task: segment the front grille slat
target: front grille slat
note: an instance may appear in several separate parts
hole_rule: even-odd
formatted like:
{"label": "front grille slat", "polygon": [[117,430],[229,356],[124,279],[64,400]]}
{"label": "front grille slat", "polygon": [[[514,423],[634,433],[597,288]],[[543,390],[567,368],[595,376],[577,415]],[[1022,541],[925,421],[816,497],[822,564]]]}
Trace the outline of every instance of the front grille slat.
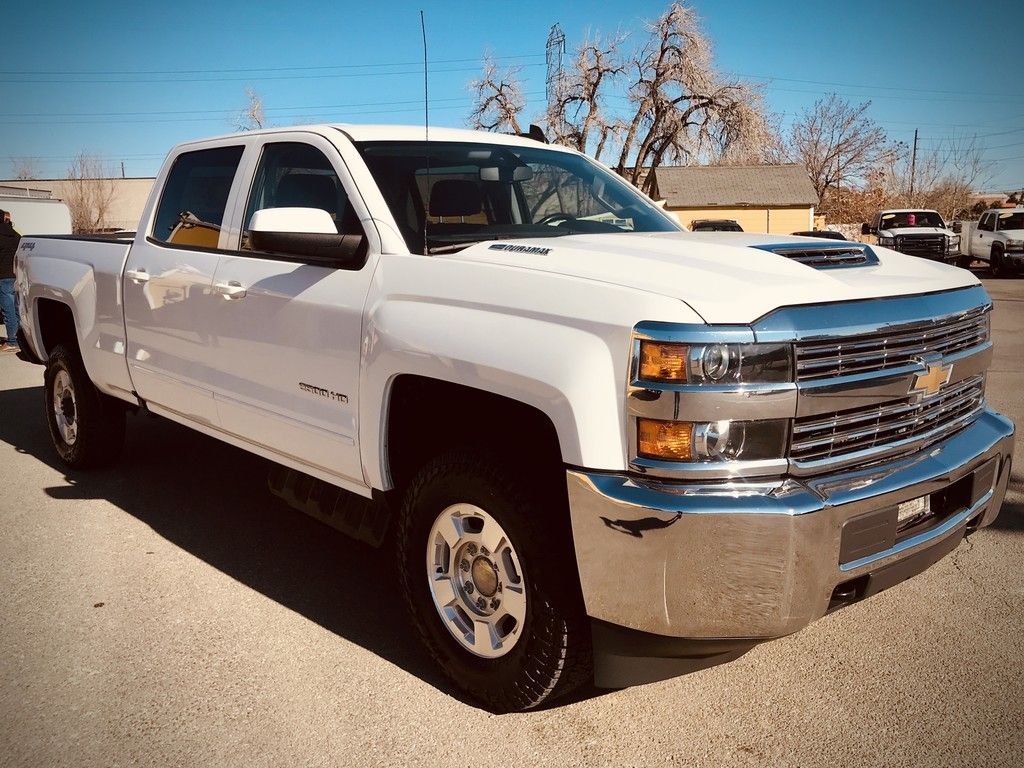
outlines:
{"label": "front grille slat", "polygon": [[855,336],[841,340],[799,342],[796,346],[796,368],[798,381],[810,381],[895,368],[913,362],[916,357],[929,354],[949,355],[987,343],[990,336],[988,316],[989,306],[979,308],[938,322],[928,321],[887,334],[877,333]]}
{"label": "front grille slat", "polygon": [[912,449],[934,437],[946,437],[950,430],[958,428],[979,413],[984,408],[984,374],[979,374],[949,387],[934,396],[915,403],[910,397],[879,406],[835,413],[827,417],[815,416],[795,419],[790,458],[798,462],[811,462],[837,458],[868,449],[910,442]]}

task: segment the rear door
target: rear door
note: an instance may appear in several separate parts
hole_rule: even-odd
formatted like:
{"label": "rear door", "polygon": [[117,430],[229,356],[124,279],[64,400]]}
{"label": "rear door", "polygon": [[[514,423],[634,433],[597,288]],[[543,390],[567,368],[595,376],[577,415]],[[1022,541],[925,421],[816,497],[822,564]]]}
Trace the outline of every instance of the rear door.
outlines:
{"label": "rear door", "polygon": [[213,426],[218,422],[210,381],[210,355],[211,329],[223,301],[211,287],[226,235],[221,228],[233,194],[242,186],[237,174],[244,150],[243,142],[235,141],[178,154],[162,182],[161,196],[150,221],[140,223],[140,232],[128,255],[123,281],[128,367],[135,390],[146,402],[184,418]]}
{"label": "rear door", "polygon": [[[211,361],[218,414],[223,430],[339,479],[364,484],[357,446],[357,406],[363,307],[373,268],[372,258],[357,268],[341,268],[299,256],[253,250],[247,227],[255,210],[289,207],[316,208],[327,211],[342,234],[364,233],[359,219],[368,217],[337,149],[323,137],[304,133],[282,133],[270,135],[253,152],[258,155],[252,186],[237,202],[241,234],[233,254],[222,256],[212,286],[219,294]],[[372,242],[368,252],[379,252],[379,244]]]}

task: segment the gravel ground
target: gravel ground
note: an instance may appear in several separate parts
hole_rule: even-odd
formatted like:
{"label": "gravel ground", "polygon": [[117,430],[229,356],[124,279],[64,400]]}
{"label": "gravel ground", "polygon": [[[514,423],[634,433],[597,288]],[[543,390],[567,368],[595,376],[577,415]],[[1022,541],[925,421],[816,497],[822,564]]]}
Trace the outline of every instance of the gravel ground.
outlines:
{"label": "gravel ground", "polygon": [[[455,696],[415,645],[407,629],[389,559],[281,505],[264,491],[264,461],[173,424],[143,416],[130,418],[125,456],[115,469],[94,474],[66,473],[56,461],[42,414],[42,369],[3,355],[0,363],[0,766],[214,765],[727,765],[977,765],[1024,766],[1024,641],[1024,452],[1018,440],[1013,487],[999,519],[924,574],[869,600],[831,615],[794,636],[760,646],[731,664],[656,684],[613,692],[595,691],[543,711],[496,717]],[[984,281],[995,299],[996,358],[987,388],[992,405],[1024,425],[1024,280]]]}

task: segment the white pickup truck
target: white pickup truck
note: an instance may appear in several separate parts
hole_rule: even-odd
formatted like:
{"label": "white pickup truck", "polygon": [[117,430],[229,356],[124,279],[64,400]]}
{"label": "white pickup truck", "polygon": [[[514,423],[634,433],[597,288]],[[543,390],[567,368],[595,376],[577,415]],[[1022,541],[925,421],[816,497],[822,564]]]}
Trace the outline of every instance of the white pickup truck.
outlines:
{"label": "white pickup truck", "polygon": [[876,213],[871,223],[862,224],[862,234],[873,234],[877,236],[878,245],[918,257],[948,263],[960,262],[960,238],[959,229],[950,229],[937,211],[924,209],[890,209]]}
{"label": "white pickup truck", "polygon": [[609,688],[659,679],[737,656],[759,642],[790,634],[827,613],[876,593],[927,568],[997,516],[1009,479],[1014,426],[985,405],[992,302],[972,273],[863,244],[751,234],[689,234],[637,190],[582,154],[525,138],[437,129],[338,125],[266,130],[179,145],[167,156],[133,241],[35,237],[22,240],[16,266],[26,353],[45,365],[45,412],[57,453],[73,468],[95,466],[117,457],[128,409],[144,409],[272,460],[271,489],[299,509],[372,544],[394,541],[397,574],[419,638],[455,684],[494,710],[530,708],[591,681]]}
{"label": "white pickup truck", "polygon": [[1024,206],[1011,209],[993,209],[985,212],[971,233],[969,246],[971,257],[988,262],[994,274],[999,277],[1003,277],[1024,272]]}

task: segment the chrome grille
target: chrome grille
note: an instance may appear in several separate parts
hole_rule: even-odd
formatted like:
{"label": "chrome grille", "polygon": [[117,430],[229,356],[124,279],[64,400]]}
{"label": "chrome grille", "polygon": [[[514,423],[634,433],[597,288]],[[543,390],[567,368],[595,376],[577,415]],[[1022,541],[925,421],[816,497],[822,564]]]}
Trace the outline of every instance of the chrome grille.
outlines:
{"label": "chrome grille", "polygon": [[811,462],[836,458],[875,448],[898,448],[905,445],[911,451],[932,439],[943,437],[972,420],[984,407],[984,375],[980,374],[945,387],[936,395],[918,402],[910,397],[877,406],[838,412],[825,416],[801,417],[794,421],[790,458],[799,462]]}
{"label": "chrome grille", "polygon": [[895,237],[895,249],[903,253],[910,255],[930,257],[943,257],[946,253],[946,239],[944,235],[904,235]]}
{"label": "chrome grille", "polygon": [[988,307],[979,307],[966,313],[936,321],[930,321],[903,328],[895,332],[880,332],[821,342],[801,342],[796,345],[797,381],[809,381],[883,370],[903,366],[926,354],[948,355],[983,344],[989,340]]}
{"label": "chrome grille", "polygon": [[819,269],[824,269],[842,267],[874,265],[878,263],[878,258],[864,246],[851,246],[817,247],[772,247],[772,252],[811,267]]}

